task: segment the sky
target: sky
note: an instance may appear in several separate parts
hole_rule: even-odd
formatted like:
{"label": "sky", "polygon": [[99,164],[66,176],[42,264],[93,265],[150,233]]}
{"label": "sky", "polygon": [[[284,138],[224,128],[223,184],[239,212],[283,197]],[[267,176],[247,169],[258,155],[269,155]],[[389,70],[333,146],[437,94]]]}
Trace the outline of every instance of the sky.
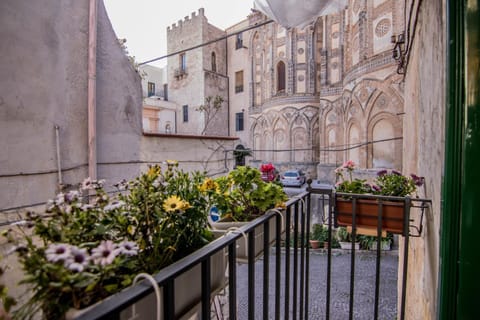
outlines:
{"label": "sky", "polygon": [[[204,8],[204,13],[210,23],[219,28],[225,29],[247,18],[253,5],[254,0],[175,0],[171,1],[161,0],[104,0],[105,7],[116,34],[118,38],[127,40],[126,44],[129,55],[134,56],[137,62],[142,62],[166,55],[166,28],[179,20],[183,20],[185,16],[191,16],[191,12],[198,12],[198,8]],[[150,64],[163,67],[166,63],[166,59]]]}

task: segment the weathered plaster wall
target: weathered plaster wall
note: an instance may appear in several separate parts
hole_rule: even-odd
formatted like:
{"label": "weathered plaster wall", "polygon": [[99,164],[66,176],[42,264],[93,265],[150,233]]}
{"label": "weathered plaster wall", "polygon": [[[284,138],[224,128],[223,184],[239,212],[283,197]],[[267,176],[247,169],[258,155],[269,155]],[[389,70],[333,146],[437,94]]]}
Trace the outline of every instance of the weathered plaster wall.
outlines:
{"label": "weathered plaster wall", "polygon": [[[53,0],[30,1],[24,0],[6,0],[0,2],[0,55],[2,59],[0,65],[0,144],[0,209],[29,204],[44,202],[55,194],[57,187],[57,166],[55,126],[59,127],[60,156],[64,184],[76,184],[86,177],[88,152],[87,141],[87,65],[88,43],[88,1],[69,0],[60,2]],[[133,69],[118,43],[106,14],[103,2],[99,1],[98,11],[97,98],[98,177],[108,179],[127,178],[137,172],[137,167],[109,164],[139,159],[141,124],[141,96],[140,77]]]}
{"label": "weathered plaster wall", "polygon": [[[225,153],[224,150],[233,150],[238,139],[232,138],[214,138],[194,136],[167,135],[155,135],[145,135],[142,139],[142,158],[143,162],[159,163],[169,160],[174,160],[179,161],[179,167],[186,171],[198,170],[201,171],[205,170],[209,176],[221,175],[233,169],[234,164],[232,152]],[[148,167],[145,163],[142,168],[144,170]]]}
{"label": "weathered plaster wall", "polygon": [[[418,18],[417,28],[405,79],[405,111],[403,129],[403,173],[416,173],[425,177],[426,185],[420,192],[418,196],[433,199],[432,209],[426,213],[422,238],[413,238],[410,242],[410,251],[408,271],[406,319],[436,319],[439,263],[439,245],[441,198],[441,189],[444,154],[444,132],[445,94],[446,90],[445,79],[445,69],[439,66],[446,66],[446,10],[444,2],[433,0],[423,1]],[[401,260],[399,266],[403,265]]]}

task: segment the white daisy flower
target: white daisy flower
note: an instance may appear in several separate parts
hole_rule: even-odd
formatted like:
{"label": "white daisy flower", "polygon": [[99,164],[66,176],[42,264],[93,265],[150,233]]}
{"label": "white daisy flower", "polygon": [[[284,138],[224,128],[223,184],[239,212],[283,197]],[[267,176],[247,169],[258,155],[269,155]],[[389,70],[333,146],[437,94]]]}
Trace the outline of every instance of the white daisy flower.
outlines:
{"label": "white daisy flower", "polygon": [[60,243],[56,244],[50,244],[46,251],[45,250],[46,256],[48,261],[53,262],[62,261],[66,261],[70,256],[70,246],[67,244]]}
{"label": "white daisy flower", "polygon": [[89,257],[86,249],[79,248],[74,246],[72,246],[70,251],[71,253],[70,257],[65,262],[65,266],[69,269],[73,271],[80,272],[82,272],[88,264],[89,262]]}
{"label": "white daisy flower", "polygon": [[116,245],[110,240],[106,240],[108,241],[102,241],[98,247],[93,249],[92,252],[92,258],[95,264],[106,265],[107,265],[111,264],[117,255]]}

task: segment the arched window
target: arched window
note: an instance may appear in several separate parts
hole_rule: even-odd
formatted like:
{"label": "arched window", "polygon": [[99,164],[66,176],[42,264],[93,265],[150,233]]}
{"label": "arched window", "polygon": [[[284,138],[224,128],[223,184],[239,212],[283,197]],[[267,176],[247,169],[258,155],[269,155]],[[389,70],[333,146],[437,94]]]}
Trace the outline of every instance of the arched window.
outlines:
{"label": "arched window", "polygon": [[286,79],[285,70],[285,64],[283,61],[279,61],[277,65],[277,92],[284,92],[285,90],[285,83]]}
{"label": "arched window", "polygon": [[212,52],[211,55],[211,70],[215,72],[216,72],[216,56],[215,52]]}

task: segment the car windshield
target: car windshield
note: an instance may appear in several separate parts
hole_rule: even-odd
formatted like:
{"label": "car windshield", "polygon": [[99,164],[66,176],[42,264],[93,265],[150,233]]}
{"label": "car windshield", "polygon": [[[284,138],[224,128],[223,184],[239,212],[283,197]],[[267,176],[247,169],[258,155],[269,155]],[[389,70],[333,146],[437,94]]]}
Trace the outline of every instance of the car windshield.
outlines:
{"label": "car windshield", "polygon": [[296,177],[299,175],[295,172],[287,172],[283,175],[286,177]]}

